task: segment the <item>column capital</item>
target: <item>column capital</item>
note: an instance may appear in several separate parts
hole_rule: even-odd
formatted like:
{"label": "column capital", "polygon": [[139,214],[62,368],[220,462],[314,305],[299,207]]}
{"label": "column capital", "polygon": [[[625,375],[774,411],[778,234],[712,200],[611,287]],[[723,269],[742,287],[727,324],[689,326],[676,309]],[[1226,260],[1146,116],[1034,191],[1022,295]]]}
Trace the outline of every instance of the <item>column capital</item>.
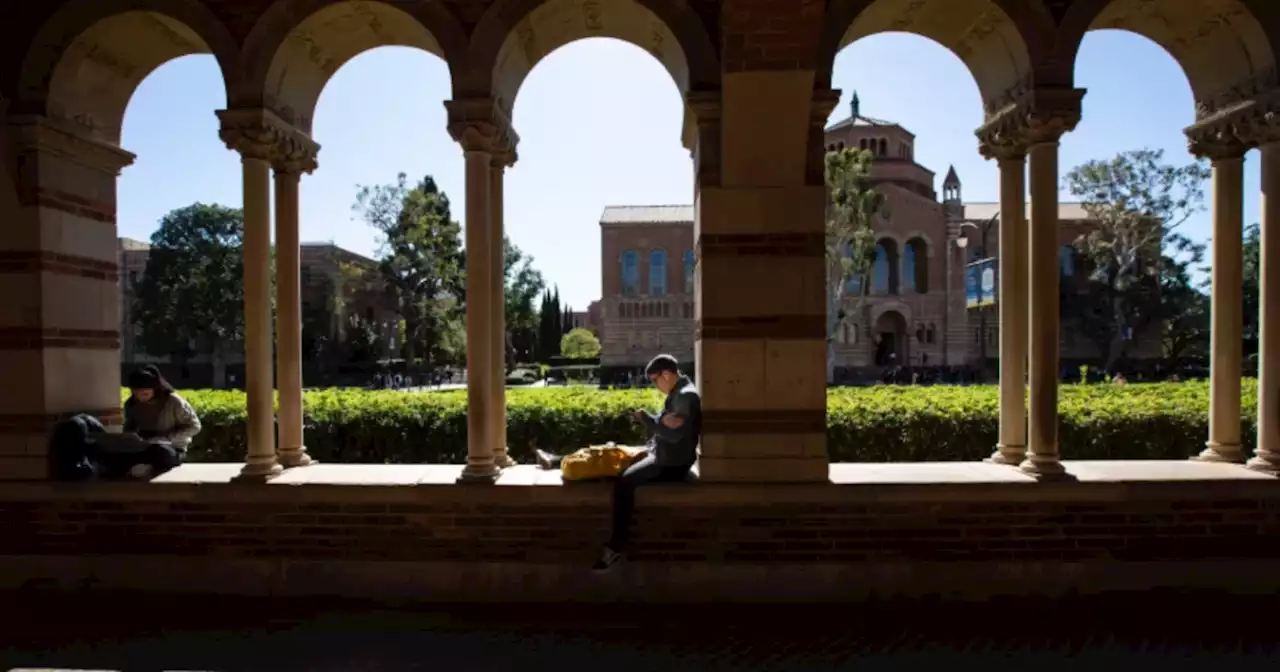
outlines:
{"label": "column capital", "polygon": [[239,153],[244,157],[270,162],[278,173],[295,174],[310,173],[316,169],[319,146],[305,133],[285,122],[271,110],[260,108],[225,109],[217,112],[221,125],[219,135],[228,148]]}
{"label": "column capital", "polygon": [[842,91],[838,89],[815,89],[813,93],[810,111],[810,123],[824,129],[832,112],[838,104]]}
{"label": "column capital", "polygon": [[516,149],[519,139],[512,126],[509,115],[492,98],[466,98],[445,101],[449,133],[462,147],[464,152],[484,152],[494,156],[494,165],[510,166],[517,160]]}
{"label": "column capital", "polygon": [[1009,103],[989,115],[984,125],[975,131],[979,141],[979,151],[986,159],[1022,159],[1033,145],[1057,142],[1063,134],[1074,130],[1081,117],[1081,104],[1085,90],[1065,87],[1034,87],[1010,99]]}
{"label": "column capital", "polygon": [[682,142],[689,151],[694,165],[695,183],[698,187],[720,185],[720,147],[721,143],[722,97],[720,90],[703,90],[687,92],[685,102],[686,113],[682,133]]}
{"label": "column capital", "polygon": [[71,122],[38,115],[19,115],[8,118],[10,141],[15,154],[41,153],[51,155],[105,173],[116,175],[135,161],[137,156],[115,145],[92,138],[78,131]]}

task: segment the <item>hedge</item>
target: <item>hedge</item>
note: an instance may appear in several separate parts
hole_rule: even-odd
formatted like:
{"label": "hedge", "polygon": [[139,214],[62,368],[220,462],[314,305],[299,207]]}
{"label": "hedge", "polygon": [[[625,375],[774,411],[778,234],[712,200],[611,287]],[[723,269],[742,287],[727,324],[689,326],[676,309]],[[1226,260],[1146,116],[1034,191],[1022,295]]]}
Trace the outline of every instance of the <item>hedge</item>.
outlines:
{"label": "hedge", "polygon": [[[994,386],[878,387],[833,389],[828,396],[828,446],[832,460],[865,462],[975,460],[989,455],[998,437],[998,389]],[[466,391],[417,392],[328,389],[305,392],[306,442],[311,454],[321,461],[379,463],[463,463],[466,450]],[[1060,388],[1061,450],[1067,459],[1182,459],[1202,451],[1208,430],[1208,385],[1203,382],[1122,385],[1065,385]],[[509,442],[513,458],[530,463],[533,447],[562,451],[609,440],[636,444],[645,438],[627,416],[635,407],[656,408],[661,400],[656,390],[601,390],[573,387],[508,390]],[[238,391],[193,390],[180,392],[198,411],[205,428],[193,443],[190,459],[200,461],[240,461],[245,453],[245,395]],[[1245,446],[1254,444],[1257,384],[1246,379],[1244,387],[1242,429]]]}

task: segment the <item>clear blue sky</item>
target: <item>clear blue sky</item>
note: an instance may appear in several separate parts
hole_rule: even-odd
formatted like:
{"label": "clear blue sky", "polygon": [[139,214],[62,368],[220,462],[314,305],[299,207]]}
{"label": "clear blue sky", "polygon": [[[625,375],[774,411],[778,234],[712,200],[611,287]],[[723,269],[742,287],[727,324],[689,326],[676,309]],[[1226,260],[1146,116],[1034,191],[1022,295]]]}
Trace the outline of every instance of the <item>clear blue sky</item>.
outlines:
{"label": "clear blue sky", "polygon": [[[600,294],[599,214],[606,205],[691,203],[691,163],[679,140],[682,117],[679,93],[666,71],[647,52],[623,42],[597,38],[569,44],[537,65],[522,87],[514,112],[521,160],[507,175],[506,230],[572,307],[582,309]],[[391,182],[398,172],[433,175],[452,200],[456,219],[464,222],[463,154],[447,133],[442,101],[449,96],[448,71],[436,56],[403,48],[383,48],[364,53],[340,69],[322,94],[315,117],[314,137],[322,146],[319,171],[303,180],[301,212],[304,241],[331,241],[357,252],[373,255],[378,243],[371,229],[351,212],[357,185]],[[212,56],[193,56],[167,63],[143,82],[127,110],[122,145],[139,156],[124,172],[119,187],[119,234],[146,240],[167,211],[198,201],[241,204],[239,159],[218,140],[214,111],[225,106],[224,88]],[[917,135],[916,159],[942,176],[952,163],[961,177],[966,201],[994,201],[998,196],[997,169],[978,155],[973,132],[983,117],[977,87],[963,64],[942,46],[909,34],[883,34],[857,41],[837,57],[833,82],[845,93],[831,120],[847,117],[851,92],[858,90],[864,115],[896,121]],[[1192,97],[1184,75],[1170,55],[1145,38],[1115,30],[1088,34],[1077,62],[1077,85],[1087,88],[1082,124],[1062,142],[1062,171],[1084,161],[1142,147],[1163,148],[1169,161],[1190,161],[1181,129],[1193,121]],[[1246,223],[1257,220],[1259,180],[1255,151],[1246,165]],[[1208,216],[1203,214],[1187,224],[1187,233],[1200,240],[1208,239]]]}

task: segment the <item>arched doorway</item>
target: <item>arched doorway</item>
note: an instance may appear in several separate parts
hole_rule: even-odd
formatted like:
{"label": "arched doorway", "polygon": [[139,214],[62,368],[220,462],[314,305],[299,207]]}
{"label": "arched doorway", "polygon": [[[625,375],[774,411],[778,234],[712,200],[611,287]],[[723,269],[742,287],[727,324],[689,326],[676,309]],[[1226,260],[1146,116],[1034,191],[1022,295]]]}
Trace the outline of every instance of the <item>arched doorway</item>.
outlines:
{"label": "arched doorway", "polygon": [[908,345],[906,337],[907,321],[901,313],[894,311],[887,311],[877,318],[874,326],[875,352],[874,362],[876,366],[893,366],[905,364],[909,358]]}

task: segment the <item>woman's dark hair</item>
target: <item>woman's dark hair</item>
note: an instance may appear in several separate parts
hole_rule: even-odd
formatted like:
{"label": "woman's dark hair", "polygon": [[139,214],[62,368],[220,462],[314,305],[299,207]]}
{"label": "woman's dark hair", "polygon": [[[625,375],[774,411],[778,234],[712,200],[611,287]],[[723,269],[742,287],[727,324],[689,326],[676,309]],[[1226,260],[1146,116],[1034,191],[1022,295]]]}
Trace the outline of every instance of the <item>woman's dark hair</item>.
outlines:
{"label": "woman's dark hair", "polygon": [[158,395],[168,395],[174,393],[175,389],[163,376],[156,365],[148,365],[143,368],[132,372],[128,377],[127,384],[130,389],[151,389]]}

